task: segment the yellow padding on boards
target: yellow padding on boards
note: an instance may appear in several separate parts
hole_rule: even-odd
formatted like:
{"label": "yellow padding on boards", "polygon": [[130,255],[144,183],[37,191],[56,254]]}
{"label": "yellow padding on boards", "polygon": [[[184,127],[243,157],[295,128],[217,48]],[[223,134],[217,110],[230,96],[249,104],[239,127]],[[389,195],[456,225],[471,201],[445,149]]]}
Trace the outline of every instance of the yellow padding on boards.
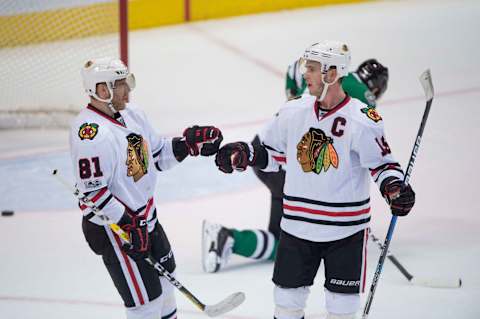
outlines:
{"label": "yellow padding on boards", "polygon": [[128,2],[129,12],[129,29],[132,30],[155,27],[162,25],[180,23],[184,22],[184,0],[131,0]]}
{"label": "yellow padding on boards", "polygon": [[116,32],[119,30],[119,25],[118,2],[112,2],[72,8],[54,10],[10,16],[0,16],[0,47],[11,47],[37,43],[71,39]]}
{"label": "yellow padding on boards", "polygon": [[200,20],[224,17],[272,11],[276,11],[286,9],[292,9],[297,8],[336,4],[360,2],[364,2],[366,0],[240,0],[190,0],[191,14],[191,20]]}

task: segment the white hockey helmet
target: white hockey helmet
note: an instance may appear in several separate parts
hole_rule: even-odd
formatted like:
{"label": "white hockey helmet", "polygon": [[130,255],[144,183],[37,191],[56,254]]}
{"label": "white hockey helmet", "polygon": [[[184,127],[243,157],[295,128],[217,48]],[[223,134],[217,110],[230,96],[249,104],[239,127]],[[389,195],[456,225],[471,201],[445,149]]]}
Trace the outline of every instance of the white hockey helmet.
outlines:
{"label": "white hockey helmet", "polygon": [[302,58],[305,62],[309,60],[314,61],[320,62],[322,66],[322,73],[326,73],[332,67],[336,67],[338,76],[338,78],[346,76],[348,73],[351,60],[351,56],[350,51],[347,45],[341,42],[335,41],[330,41],[326,40],[314,44],[308,47],[305,51]]}
{"label": "white hockey helmet", "polygon": [[[104,58],[93,59],[86,62],[81,71],[85,91],[90,96],[92,96],[101,101],[110,103],[113,97],[113,88],[115,88],[115,81],[125,79],[131,91],[135,86],[135,79],[133,74],[129,73],[128,69],[122,61],[118,59],[110,57],[106,57]],[[99,98],[96,92],[96,85],[105,82],[110,92],[110,98],[106,100]]]}

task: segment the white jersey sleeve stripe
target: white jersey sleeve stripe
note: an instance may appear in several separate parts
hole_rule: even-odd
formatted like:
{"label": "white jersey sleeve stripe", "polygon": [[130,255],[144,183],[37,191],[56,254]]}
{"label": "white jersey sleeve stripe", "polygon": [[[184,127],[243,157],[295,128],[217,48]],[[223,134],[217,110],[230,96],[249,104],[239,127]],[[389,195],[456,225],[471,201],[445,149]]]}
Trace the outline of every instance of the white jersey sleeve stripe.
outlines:
{"label": "white jersey sleeve stripe", "polygon": [[[108,189],[105,187],[100,190],[88,193],[86,199],[94,203],[97,208],[101,211],[102,215],[107,216],[110,220],[114,222],[118,222],[125,211],[125,207],[116,199]],[[102,226],[104,223],[101,219],[95,218],[95,214],[91,208],[85,204],[81,204],[79,208],[83,211],[83,215],[87,217],[91,221]]]}
{"label": "white jersey sleeve stripe", "polygon": [[160,171],[164,171],[169,169],[178,164],[178,162],[174,154],[173,150],[172,139],[164,139],[160,149],[155,152],[153,156],[155,163],[155,167]]}

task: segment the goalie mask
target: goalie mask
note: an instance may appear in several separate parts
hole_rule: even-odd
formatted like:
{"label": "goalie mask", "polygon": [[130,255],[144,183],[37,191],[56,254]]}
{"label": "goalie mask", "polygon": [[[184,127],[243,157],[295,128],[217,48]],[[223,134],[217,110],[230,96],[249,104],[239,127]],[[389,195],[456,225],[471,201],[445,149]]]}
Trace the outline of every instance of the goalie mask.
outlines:
{"label": "goalie mask", "polygon": [[[115,87],[115,81],[125,79],[130,90],[135,89],[135,79],[133,74],[129,73],[128,69],[122,61],[118,59],[108,57],[106,58],[100,58],[87,61],[81,71],[84,89],[88,95],[93,97],[102,102],[111,103],[113,96],[113,90]],[[96,85],[104,82],[106,84],[110,94],[110,98],[106,99],[103,99],[98,96],[96,92]]]}
{"label": "goalie mask", "polygon": [[[321,96],[319,97],[319,101],[323,100],[328,90],[328,86],[335,83],[338,79],[347,75],[348,75],[351,58],[350,51],[347,45],[341,42],[333,41],[321,41],[323,42],[315,43],[306,49],[301,60],[301,67],[303,74],[305,71],[305,63],[308,61],[315,61],[321,63],[322,79],[324,86]],[[324,80],[326,74],[331,68],[335,68],[337,71],[337,76],[332,82],[328,83]]]}
{"label": "goalie mask", "polygon": [[365,61],[359,66],[357,70],[357,74],[360,78],[374,95],[378,100],[387,89],[388,79],[389,78],[388,69],[381,64],[375,59],[370,59]]}

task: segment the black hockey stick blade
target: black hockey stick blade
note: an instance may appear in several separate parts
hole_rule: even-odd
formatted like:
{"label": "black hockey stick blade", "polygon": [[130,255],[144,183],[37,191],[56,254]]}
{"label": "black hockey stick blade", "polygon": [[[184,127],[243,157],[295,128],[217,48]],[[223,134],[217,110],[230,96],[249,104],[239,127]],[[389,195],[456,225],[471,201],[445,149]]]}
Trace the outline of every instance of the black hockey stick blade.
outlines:
{"label": "black hockey stick blade", "polygon": [[237,307],[244,302],[245,298],[245,294],[242,292],[236,292],[215,305],[206,305],[204,311],[209,317],[214,317],[219,316],[228,312],[232,310]]}
{"label": "black hockey stick blade", "polygon": [[[433,277],[415,276],[408,272],[407,270],[393,254],[392,254],[390,250],[387,253],[387,257],[395,266],[405,277],[409,283],[416,286],[420,286],[432,288],[460,288],[462,284],[461,278],[443,277]],[[383,247],[379,239],[372,233],[370,233],[370,237],[374,243],[376,243],[379,249],[382,250]]]}

